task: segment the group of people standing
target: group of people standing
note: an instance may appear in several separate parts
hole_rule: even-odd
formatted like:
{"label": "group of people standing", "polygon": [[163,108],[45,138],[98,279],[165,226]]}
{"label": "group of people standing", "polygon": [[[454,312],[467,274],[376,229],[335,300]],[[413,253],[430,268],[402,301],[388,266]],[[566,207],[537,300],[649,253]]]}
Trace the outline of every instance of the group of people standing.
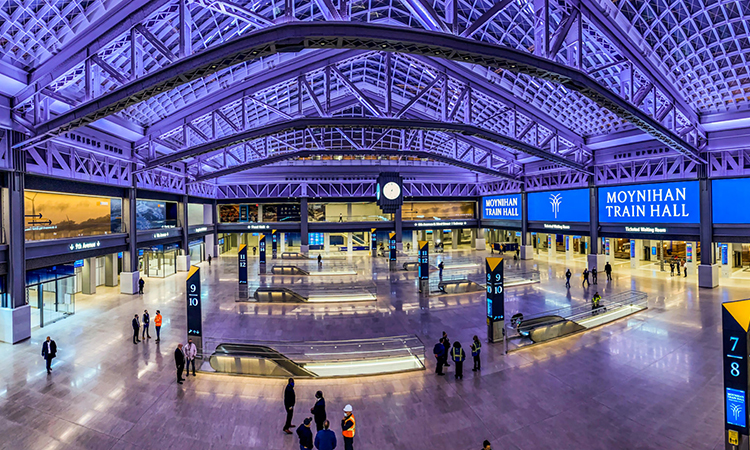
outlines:
{"label": "group of people standing", "polygon": [[[195,362],[197,355],[197,348],[192,339],[188,339],[188,343],[184,345],[180,343],[175,350],[174,354],[177,373],[177,383],[182,384],[189,375],[191,362],[192,364],[192,368],[193,376],[196,377],[196,369]],[[182,378],[183,372],[185,372],[185,378]]]}
{"label": "group of people standing", "polygon": [[684,277],[687,277],[687,266],[685,260],[670,260],[670,268],[671,276],[674,276],[675,269],[676,267],[677,272],[677,276],[679,277],[681,273],[681,269],[682,267],[682,272],[684,272]]}
{"label": "group of people standing", "polygon": [[[139,319],[139,315],[135,314],[132,320],[133,336],[133,343],[136,344],[147,339],[151,339],[149,330],[150,324],[150,316],[147,310],[145,309],[141,319]],[[154,325],[156,332],[156,338],[155,342],[160,342],[160,332],[163,320],[162,316],[159,310],[157,310],[154,320]]]}
{"label": "group of people standing", "polygon": [[[581,275],[582,283],[582,287],[591,286],[591,284],[598,285],[598,273],[595,267],[590,271],[585,267]],[[604,270],[608,281],[612,281],[612,267],[608,261],[605,265]],[[565,284],[566,288],[570,288],[570,280],[572,276],[570,269],[567,269],[565,273],[566,282]],[[591,281],[589,281],[589,275],[591,275]]]}
{"label": "group of people standing", "polygon": [[[436,359],[436,374],[440,376],[446,375],[443,371],[443,367],[449,367],[448,358],[452,360],[455,365],[455,379],[463,379],[463,363],[466,357],[464,350],[459,341],[454,341],[452,348],[447,334],[444,330],[439,341],[433,348],[433,353]],[[473,361],[473,367],[472,371],[477,371],[481,370],[481,363],[480,359],[481,347],[481,343],[475,334],[470,348]]]}
{"label": "group of people standing", "polygon": [[[332,450],[336,448],[337,444],[336,434],[330,428],[330,423],[327,417],[325,400],[322,391],[317,391],[315,395],[315,403],[310,411],[313,416],[303,419],[303,425],[297,427],[296,433],[299,439],[300,450],[310,450],[314,448],[318,450]],[[296,403],[296,394],[294,390],[294,379],[290,377],[284,390],[283,399],[286,416],[283,432],[287,434],[292,434],[291,428],[296,427],[292,423],[293,414]],[[356,430],[356,423],[353,413],[353,407],[348,403],[343,410],[344,414],[341,423],[342,434],[345,450],[353,450],[353,443]],[[316,429],[314,437],[310,426],[314,420]]]}

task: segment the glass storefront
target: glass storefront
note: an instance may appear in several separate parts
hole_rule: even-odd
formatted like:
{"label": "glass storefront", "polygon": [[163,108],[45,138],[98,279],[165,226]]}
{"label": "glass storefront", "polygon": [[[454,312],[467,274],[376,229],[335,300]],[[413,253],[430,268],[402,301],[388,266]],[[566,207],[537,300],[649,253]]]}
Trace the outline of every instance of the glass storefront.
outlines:
{"label": "glass storefront", "polygon": [[145,249],[139,251],[139,261],[140,271],[149,277],[155,277],[162,278],[176,274],[176,260],[179,250],[179,244],[166,244],[155,246]]}
{"label": "glass storefront", "polygon": [[31,313],[32,327],[43,327],[75,313],[75,294],[77,290],[75,274],[75,267],[71,264],[27,271],[26,278],[26,301],[31,307]]}
{"label": "glass storefront", "polygon": [[204,241],[202,237],[200,240],[195,240],[190,242],[189,244],[190,264],[197,264],[203,261],[204,251]]}

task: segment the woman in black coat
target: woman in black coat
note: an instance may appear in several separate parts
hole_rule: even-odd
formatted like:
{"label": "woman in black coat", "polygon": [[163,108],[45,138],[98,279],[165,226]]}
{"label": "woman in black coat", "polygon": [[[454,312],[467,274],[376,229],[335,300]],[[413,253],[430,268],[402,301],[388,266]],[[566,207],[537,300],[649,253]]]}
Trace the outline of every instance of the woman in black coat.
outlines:
{"label": "woman in black coat", "polygon": [[319,431],[323,429],[323,424],[326,420],[325,400],[324,400],[322,391],[317,391],[315,395],[316,399],[316,402],[313,408],[311,408],[311,413],[313,414],[314,420],[316,424],[316,430]]}

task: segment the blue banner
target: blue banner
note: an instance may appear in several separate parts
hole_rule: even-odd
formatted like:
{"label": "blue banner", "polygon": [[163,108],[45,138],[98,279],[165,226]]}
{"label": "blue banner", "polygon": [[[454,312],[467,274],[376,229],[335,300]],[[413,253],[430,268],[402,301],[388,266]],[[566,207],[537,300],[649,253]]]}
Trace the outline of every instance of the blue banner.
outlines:
{"label": "blue banner", "polygon": [[713,223],[718,224],[745,224],[750,223],[750,209],[742,207],[738,207],[738,195],[743,195],[750,191],[750,177],[743,179],[724,179],[712,181],[712,207]]}
{"label": "blue banner", "polygon": [[483,207],[483,214],[482,218],[487,219],[517,220],[521,220],[521,194],[513,194],[511,195],[503,195],[487,197],[483,197],[482,201]]}
{"label": "blue banner", "polygon": [[726,404],[727,412],[726,410],[727,423],[745,428],[746,424],[745,397],[745,392],[740,390],[730,388],[726,388]]}
{"label": "blue banner", "polygon": [[700,223],[699,185],[696,180],[686,182],[679,182],[609,187],[599,189],[599,222],[604,223]]}
{"label": "blue banner", "polygon": [[532,221],[557,222],[579,222],[588,223],[590,219],[590,206],[589,208],[590,195],[588,189],[578,189],[574,190],[555,191],[528,193],[528,220]]}

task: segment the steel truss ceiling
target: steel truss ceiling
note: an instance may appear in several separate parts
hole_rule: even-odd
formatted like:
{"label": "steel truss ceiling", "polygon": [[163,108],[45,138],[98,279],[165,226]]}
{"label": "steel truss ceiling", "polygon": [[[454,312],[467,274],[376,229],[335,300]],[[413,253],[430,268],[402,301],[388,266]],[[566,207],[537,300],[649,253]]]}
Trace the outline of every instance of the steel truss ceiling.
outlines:
{"label": "steel truss ceiling", "polygon": [[[198,0],[13,2],[0,0],[0,61],[29,71],[30,85],[15,96],[13,118],[28,129],[33,137],[28,143],[40,143],[51,136],[114,114],[147,128],[148,153],[140,157],[147,160],[175,150],[174,129],[189,129],[185,142],[242,130],[240,121],[226,114],[237,98],[265,111],[267,121],[289,120],[271,109],[289,113],[291,102],[268,102],[270,82],[253,83],[266,72],[282,72],[292,83],[275,89],[293,93],[295,78],[305,73],[307,98],[330,98],[343,91],[358,99],[357,113],[364,117],[397,116],[396,103],[410,119],[430,120],[444,81],[453,106],[469,100],[468,115],[451,108],[438,121],[477,126],[476,121],[485,119],[487,131],[517,139],[533,146],[533,156],[561,157],[575,164],[589,164],[590,153],[583,144],[586,137],[622,131],[636,125],[690,159],[701,162],[706,140],[699,121],[700,114],[744,109],[750,97],[749,63],[750,4],[742,0],[679,0],[621,1],[597,0],[512,0],[466,2],[459,0],[386,0],[375,2],[317,0],[280,3],[276,1],[240,2]],[[518,166],[526,161],[512,145],[461,136],[462,145],[481,147],[506,164],[506,175],[518,174]],[[194,176],[204,176],[216,162],[209,154],[191,163]],[[321,92],[319,78],[334,70],[331,92]],[[306,59],[313,67],[320,54],[338,61],[325,61],[320,67],[290,68]],[[344,55],[361,57],[361,63],[337,64]],[[450,139],[454,131],[420,131]],[[387,70],[392,70],[391,89],[384,89]],[[415,55],[387,57],[373,50]],[[206,133],[206,113],[217,130]],[[431,83],[435,84],[417,99],[418,92]],[[311,116],[307,109],[292,116]],[[201,105],[211,100],[210,111]],[[214,96],[225,97],[217,105]],[[407,63],[421,68],[405,69]]]}

